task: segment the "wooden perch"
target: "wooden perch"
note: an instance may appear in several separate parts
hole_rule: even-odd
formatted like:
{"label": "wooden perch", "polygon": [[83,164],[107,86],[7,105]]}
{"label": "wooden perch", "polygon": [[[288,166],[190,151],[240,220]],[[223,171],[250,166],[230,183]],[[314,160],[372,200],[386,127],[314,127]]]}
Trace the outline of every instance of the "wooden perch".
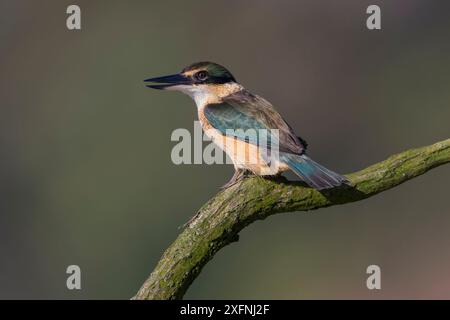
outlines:
{"label": "wooden perch", "polygon": [[201,208],[194,219],[181,233],[165,252],[154,270],[133,299],[181,299],[190,285],[199,274],[206,263],[214,256],[216,252],[228,244],[238,240],[238,233],[245,227],[256,220],[260,220],[277,213],[297,211],[306,211],[361,200],[382,192],[420,175],[435,167],[450,162],[450,138],[429,146],[410,150],[394,155],[383,161],[358,172],[346,175],[353,186],[320,192],[310,188],[299,182],[290,182],[282,178],[275,180],[268,180],[253,176],[219,193]]}

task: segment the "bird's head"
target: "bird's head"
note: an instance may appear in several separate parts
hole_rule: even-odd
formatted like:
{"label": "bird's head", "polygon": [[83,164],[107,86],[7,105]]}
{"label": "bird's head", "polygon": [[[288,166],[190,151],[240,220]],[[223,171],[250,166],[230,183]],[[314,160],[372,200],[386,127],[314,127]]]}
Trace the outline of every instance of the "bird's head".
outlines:
{"label": "bird's head", "polygon": [[152,78],[144,80],[149,88],[180,91],[189,95],[198,103],[200,98],[204,98],[205,96],[218,95],[230,86],[237,85],[236,81],[232,74],[224,67],[218,64],[210,62],[199,62],[190,65],[185,68],[179,73],[171,75]]}

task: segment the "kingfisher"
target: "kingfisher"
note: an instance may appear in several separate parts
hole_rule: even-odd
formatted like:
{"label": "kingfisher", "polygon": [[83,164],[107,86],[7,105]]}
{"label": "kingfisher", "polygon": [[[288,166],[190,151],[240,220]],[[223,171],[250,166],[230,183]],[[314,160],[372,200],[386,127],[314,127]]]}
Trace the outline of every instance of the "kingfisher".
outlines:
{"label": "kingfisher", "polygon": [[[147,87],[155,89],[179,91],[188,95],[194,100],[197,107],[199,120],[206,135],[231,158],[235,169],[234,175],[228,183],[222,187],[226,188],[232,186],[249,174],[265,177],[273,177],[290,170],[309,186],[318,190],[334,188],[349,183],[346,178],[328,169],[309,158],[306,153],[307,145],[306,141],[298,136],[283,118],[267,100],[250,92],[242,86],[226,68],[216,63],[210,62],[198,62],[185,67],[182,71],[176,74],[146,79]],[[266,139],[270,143],[261,143],[261,130],[267,130]],[[274,148],[278,157],[267,157],[271,152],[275,154]]]}

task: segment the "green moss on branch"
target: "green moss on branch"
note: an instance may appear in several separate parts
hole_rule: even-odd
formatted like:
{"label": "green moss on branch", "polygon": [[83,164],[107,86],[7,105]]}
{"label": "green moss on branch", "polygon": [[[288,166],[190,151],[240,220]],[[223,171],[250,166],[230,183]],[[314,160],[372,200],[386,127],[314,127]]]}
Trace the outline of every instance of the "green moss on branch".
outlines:
{"label": "green moss on branch", "polygon": [[319,192],[297,182],[290,182],[282,178],[275,180],[268,180],[257,177],[251,177],[219,193],[205,204],[199,211],[195,219],[186,227],[172,244],[164,253],[156,267],[133,299],[181,299],[188,288],[201,271],[203,267],[215,254],[219,250],[228,244],[238,240],[238,233],[245,227],[256,220],[264,219],[269,216],[280,212],[305,211],[361,200],[394,187],[406,181],[422,174],[435,167],[450,162],[450,138],[429,146],[406,151],[390,157],[386,160],[371,166],[358,172],[346,175],[353,187],[345,187],[329,191]]}

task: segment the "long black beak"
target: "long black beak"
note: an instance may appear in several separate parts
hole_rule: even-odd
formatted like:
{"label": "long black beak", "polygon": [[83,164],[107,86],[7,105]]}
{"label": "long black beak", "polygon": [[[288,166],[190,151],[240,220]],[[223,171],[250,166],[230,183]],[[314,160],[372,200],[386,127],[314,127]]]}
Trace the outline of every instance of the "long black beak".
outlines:
{"label": "long black beak", "polygon": [[180,74],[173,74],[175,75],[170,75],[166,76],[151,78],[144,80],[144,82],[157,83],[159,84],[152,84],[146,85],[147,87],[155,89],[166,89],[166,88],[178,85],[188,85],[192,83],[191,79]]}

